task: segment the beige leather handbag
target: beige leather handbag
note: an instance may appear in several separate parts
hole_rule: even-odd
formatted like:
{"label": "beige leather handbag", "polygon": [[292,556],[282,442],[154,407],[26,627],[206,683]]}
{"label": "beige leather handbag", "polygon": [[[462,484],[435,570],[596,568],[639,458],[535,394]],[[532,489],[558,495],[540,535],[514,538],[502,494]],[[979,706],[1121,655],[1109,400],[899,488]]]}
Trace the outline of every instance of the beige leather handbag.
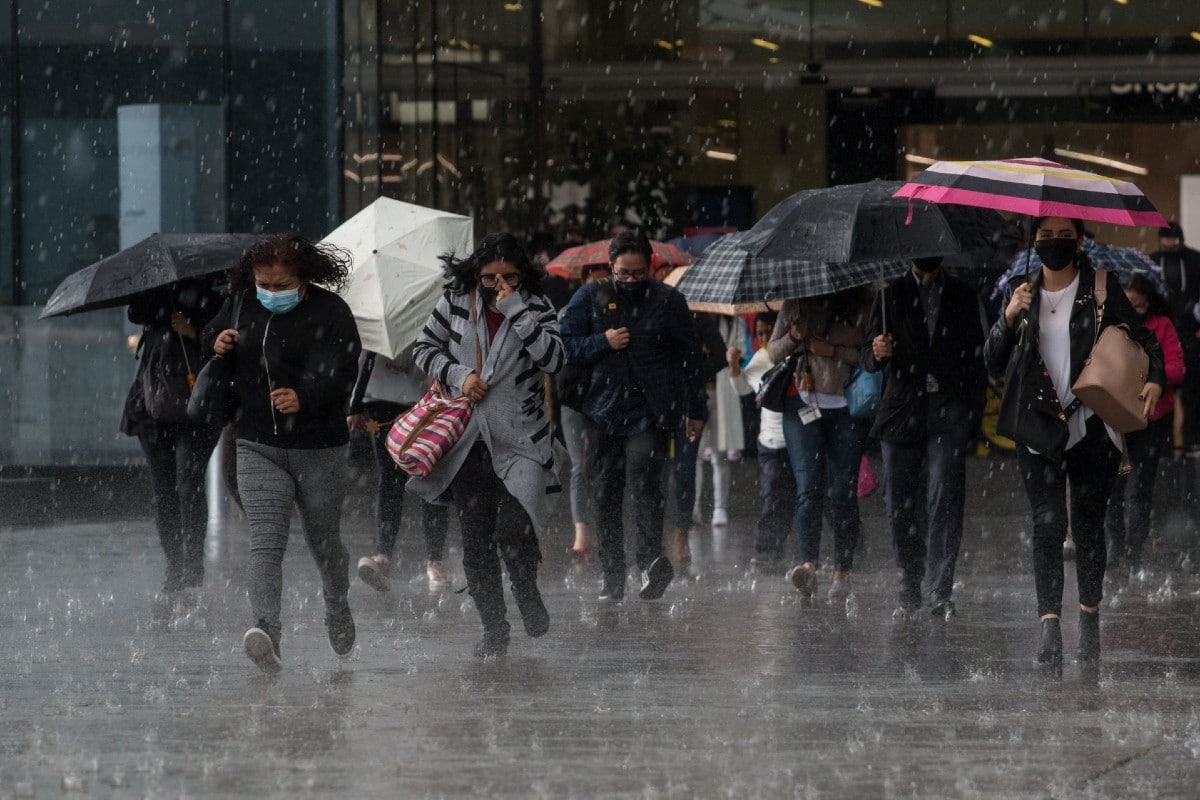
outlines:
{"label": "beige leather handbag", "polygon": [[[1076,397],[1115,431],[1122,434],[1144,429],[1149,423],[1143,415],[1144,402],[1139,397],[1148,376],[1149,358],[1141,346],[1132,339],[1128,325],[1121,324],[1105,327],[1098,337],[1072,390]],[[1095,293],[1097,325],[1099,331],[1106,297],[1107,270],[1097,270]]]}

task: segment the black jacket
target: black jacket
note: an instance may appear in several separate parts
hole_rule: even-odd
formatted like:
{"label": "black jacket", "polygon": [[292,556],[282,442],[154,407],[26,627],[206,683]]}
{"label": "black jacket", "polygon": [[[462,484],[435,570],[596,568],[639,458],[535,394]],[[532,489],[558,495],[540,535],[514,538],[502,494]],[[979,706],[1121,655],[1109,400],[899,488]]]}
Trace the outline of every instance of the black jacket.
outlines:
{"label": "black jacket", "polygon": [[[984,349],[986,366],[993,375],[1005,375],[1005,385],[997,426],[1000,434],[1051,458],[1061,457],[1069,436],[1066,418],[1039,351],[1038,324],[1042,275],[1040,271],[1032,274],[1033,299],[1030,309],[1020,314],[1011,328],[1005,323],[1003,312],[989,333]],[[1106,283],[1107,298],[1101,328],[1119,324],[1128,324],[1133,338],[1149,356],[1148,382],[1166,386],[1163,354],[1157,339],[1143,324],[1126,297],[1116,276],[1109,271]],[[1076,381],[1096,340],[1094,288],[1096,272],[1085,266],[1080,272],[1076,297],[1070,308],[1071,382]],[[1028,279],[1021,274],[1010,280],[1005,290],[1002,308],[1006,308],[1016,288]]]}
{"label": "black jacket", "polygon": [[[346,417],[349,398],[355,381],[361,344],[352,314],[345,302],[334,293],[311,284],[301,302],[286,314],[272,314],[257,301],[254,289],[244,290],[238,328],[240,336],[233,355],[235,359],[234,382],[239,408],[235,423],[235,437],[287,449],[314,449],[344,445],[348,440]],[[230,325],[232,298],[228,299],[201,336],[203,353],[210,357],[216,336]],[[277,413],[269,397],[272,389],[291,388],[298,394],[300,409],[296,414]]]}
{"label": "black jacket", "polygon": [[[919,293],[918,279],[910,270],[877,295],[873,308],[867,343],[862,347],[860,365],[870,372],[885,369],[884,389],[871,434],[883,441],[905,445],[919,441],[926,435],[927,376],[934,376],[939,391],[967,406],[972,427],[978,420],[982,411],[987,378],[983,358],[984,330],[979,301],[974,291],[964,282],[944,273],[937,326],[931,342]],[[894,334],[893,356],[881,363],[874,358],[871,342],[884,332]],[[887,329],[882,324],[885,309]]]}
{"label": "black jacket", "polygon": [[1185,350],[1196,350],[1198,345],[1195,334],[1200,327],[1193,313],[1194,307],[1200,300],[1200,252],[1191,248],[1185,247],[1175,252],[1159,251],[1151,254],[1150,258],[1162,267],[1164,280],[1168,288],[1168,300],[1171,306],[1177,334]]}

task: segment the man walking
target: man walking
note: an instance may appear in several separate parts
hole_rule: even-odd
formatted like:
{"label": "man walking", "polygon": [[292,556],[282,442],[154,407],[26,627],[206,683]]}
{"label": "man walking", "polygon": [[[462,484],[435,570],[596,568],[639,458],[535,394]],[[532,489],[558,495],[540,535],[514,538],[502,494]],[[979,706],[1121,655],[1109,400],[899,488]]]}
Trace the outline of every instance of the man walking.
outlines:
{"label": "man walking", "polygon": [[695,440],[703,430],[707,414],[701,350],[684,297],[671,287],[650,278],[652,246],[642,233],[627,230],[613,237],[608,251],[613,277],[587,284],[574,295],[560,317],[560,329],[569,362],[592,370],[581,410],[595,433],[594,468],[599,535],[599,557],[605,578],[601,600],[621,601],[625,595],[626,565],[622,510],[627,469],[631,481],[637,533],[636,561],[642,576],[641,598],[649,600],[660,598],[675,574],[671,563],[662,553],[664,506],[662,474],[672,432],[686,419],[687,438]]}
{"label": "man walking", "polygon": [[1185,372],[1184,382],[1178,394],[1183,413],[1182,428],[1183,448],[1192,458],[1200,457],[1200,338],[1200,323],[1196,316],[1197,305],[1200,300],[1200,252],[1186,246],[1183,231],[1178,222],[1173,222],[1158,231],[1160,249],[1151,254],[1151,258],[1162,267],[1175,327],[1184,354]]}
{"label": "man walking", "polygon": [[[965,459],[983,404],[986,375],[982,354],[984,335],[978,298],[968,285],[942,271],[940,257],[914,260],[914,268],[877,296],[861,364],[868,371],[886,370],[884,390],[872,434],[881,441],[885,482],[885,507],[901,573],[900,613],[907,615],[922,607],[922,581],[928,574],[928,598],[933,614],[947,619],[956,613],[951,599],[955,566],[962,537],[965,493]],[[918,503],[921,477],[926,479],[924,509]]]}

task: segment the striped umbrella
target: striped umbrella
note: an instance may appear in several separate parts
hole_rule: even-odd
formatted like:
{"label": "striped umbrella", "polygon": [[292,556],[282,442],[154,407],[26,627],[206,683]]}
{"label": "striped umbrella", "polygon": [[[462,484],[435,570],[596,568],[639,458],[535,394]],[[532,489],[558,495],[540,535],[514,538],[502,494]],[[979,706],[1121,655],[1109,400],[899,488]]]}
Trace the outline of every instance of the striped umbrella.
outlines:
{"label": "striped umbrella", "polygon": [[[606,239],[566,249],[545,265],[547,272],[571,280],[581,280],[583,268],[590,266],[607,265],[610,261],[608,252],[611,239]],[[651,240],[652,254],[651,269],[657,269],[668,264],[678,266],[690,264],[693,259],[690,255],[669,244]]]}
{"label": "striped umbrella", "polygon": [[1108,178],[1037,157],[991,161],[938,161],[904,184],[894,195],[940,203],[948,203],[988,208],[1036,217],[1049,216],[1073,218],[1127,226],[1165,226],[1168,222],[1133,183]]}
{"label": "striped umbrella", "polygon": [[744,247],[744,232],[725,236],[706,250],[680,279],[677,287],[694,310],[713,310],[724,314],[743,306],[762,311],[765,303],[824,295],[895,278],[911,268],[911,261],[897,259],[834,263],[755,257]]}

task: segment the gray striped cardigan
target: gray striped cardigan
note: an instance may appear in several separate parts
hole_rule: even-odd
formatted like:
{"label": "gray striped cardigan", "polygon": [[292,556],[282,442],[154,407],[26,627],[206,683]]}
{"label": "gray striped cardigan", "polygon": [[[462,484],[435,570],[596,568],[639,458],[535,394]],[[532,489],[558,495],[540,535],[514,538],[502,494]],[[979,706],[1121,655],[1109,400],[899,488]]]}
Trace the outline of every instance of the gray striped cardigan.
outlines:
{"label": "gray striped cardigan", "polygon": [[[411,478],[406,488],[431,502],[441,498],[457,473],[472,446],[481,439],[489,449],[495,471],[510,492],[528,512],[538,533],[545,528],[545,495],[560,488],[555,474],[552,424],[545,402],[543,374],[556,374],[565,360],[555,312],[547,298],[518,290],[497,305],[506,318],[490,343],[482,301],[477,297],[473,323],[470,294],[447,290],[439,301],[413,347],[415,364],[455,395],[461,395],[463,382],[474,371],[491,387],[483,401],[476,405],[463,437],[426,478]],[[482,368],[476,362],[476,340],[484,356]]]}

